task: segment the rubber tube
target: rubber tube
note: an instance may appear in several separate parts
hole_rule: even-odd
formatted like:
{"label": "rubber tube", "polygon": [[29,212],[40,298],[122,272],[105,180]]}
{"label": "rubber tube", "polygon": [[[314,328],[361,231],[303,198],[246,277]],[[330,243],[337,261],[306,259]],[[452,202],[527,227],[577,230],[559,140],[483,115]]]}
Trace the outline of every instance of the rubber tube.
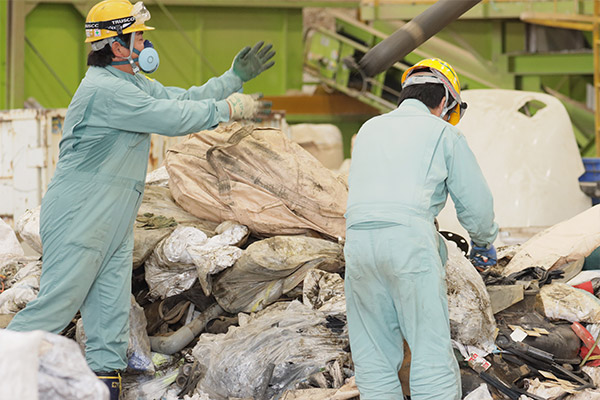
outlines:
{"label": "rubber tube", "polygon": [[207,323],[223,314],[224,310],[216,303],[209,307],[198,317],[169,336],[153,336],[149,337],[152,351],[169,355],[173,354],[181,350],[192,341],[203,331],[207,324]]}
{"label": "rubber tube", "polygon": [[359,62],[360,69],[366,75],[371,77],[388,69],[396,62],[401,60],[407,55],[427,40],[481,1],[482,0],[440,0],[410,21],[367,52]]}

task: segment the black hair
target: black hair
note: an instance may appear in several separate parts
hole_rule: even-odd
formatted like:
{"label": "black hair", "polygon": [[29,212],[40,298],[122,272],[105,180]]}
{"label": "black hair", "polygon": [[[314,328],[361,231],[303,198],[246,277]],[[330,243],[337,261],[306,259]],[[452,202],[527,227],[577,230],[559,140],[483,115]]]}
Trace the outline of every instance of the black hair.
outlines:
{"label": "black hair", "polygon": [[[88,55],[87,61],[87,65],[90,66],[105,67],[111,64],[112,60],[114,57],[111,44],[107,44],[101,49],[96,51],[92,50]],[[119,35],[117,36],[126,44],[127,48],[130,44],[131,34]]]}
{"label": "black hair", "polygon": [[419,100],[425,104],[428,108],[433,109],[437,108],[445,95],[446,97],[446,92],[443,84],[429,83],[425,83],[423,84],[417,84],[408,86],[402,89],[399,97],[398,104],[399,105],[405,100],[410,98]]}

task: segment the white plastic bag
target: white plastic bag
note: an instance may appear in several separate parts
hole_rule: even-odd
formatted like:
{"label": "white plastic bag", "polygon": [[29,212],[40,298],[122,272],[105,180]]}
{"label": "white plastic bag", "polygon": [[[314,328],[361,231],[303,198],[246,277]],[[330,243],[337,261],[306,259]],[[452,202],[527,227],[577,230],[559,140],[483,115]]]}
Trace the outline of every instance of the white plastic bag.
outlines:
{"label": "white plastic bag", "polygon": [[0,217],[0,255],[8,255],[23,256],[24,252],[17,238],[15,233],[11,227],[5,222]]}
{"label": "white plastic bag", "polygon": [[470,262],[465,258],[454,242],[446,241],[448,252],[448,261],[446,267],[446,280],[448,295],[448,305],[451,333],[453,339],[462,344],[481,348],[488,352],[493,351],[496,326],[495,320],[492,312],[490,299],[484,283],[481,277]]}
{"label": "white plastic bag", "polygon": [[108,388],[101,382],[89,368],[76,343],[70,339],[43,331],[23,332],[15,332],[7,330],[0,330],[0,377],[0,389],[1,397],[6,399],[75,400],[109,400]]}

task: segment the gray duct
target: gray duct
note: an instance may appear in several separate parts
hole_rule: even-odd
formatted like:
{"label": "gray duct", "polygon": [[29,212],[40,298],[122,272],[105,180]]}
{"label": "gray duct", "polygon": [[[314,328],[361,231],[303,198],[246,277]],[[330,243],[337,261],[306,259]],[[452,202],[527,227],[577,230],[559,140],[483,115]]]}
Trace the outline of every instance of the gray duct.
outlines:
{"label": "gray duct", "polygon": [[400,60],[442,29],[480,2],[482,0],[440,0],[367,52],[359,62],[360,69],[368,76],[373,76],[387,70],[396,62]]}

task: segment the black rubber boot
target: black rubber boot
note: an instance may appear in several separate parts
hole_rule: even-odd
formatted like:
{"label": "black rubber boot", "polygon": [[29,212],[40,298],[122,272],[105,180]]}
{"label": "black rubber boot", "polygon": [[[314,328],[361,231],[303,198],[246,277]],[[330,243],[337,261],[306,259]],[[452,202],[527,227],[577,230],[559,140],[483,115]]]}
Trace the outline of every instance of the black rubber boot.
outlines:
{"label": "black rubber boot", "polygon": [[109,389],[110,396],[110,400],[119,400],[121,389],[121,377],[118,371],[114,371],[110,372],[94,372],[97,376],[102,382],[106,384]]}

